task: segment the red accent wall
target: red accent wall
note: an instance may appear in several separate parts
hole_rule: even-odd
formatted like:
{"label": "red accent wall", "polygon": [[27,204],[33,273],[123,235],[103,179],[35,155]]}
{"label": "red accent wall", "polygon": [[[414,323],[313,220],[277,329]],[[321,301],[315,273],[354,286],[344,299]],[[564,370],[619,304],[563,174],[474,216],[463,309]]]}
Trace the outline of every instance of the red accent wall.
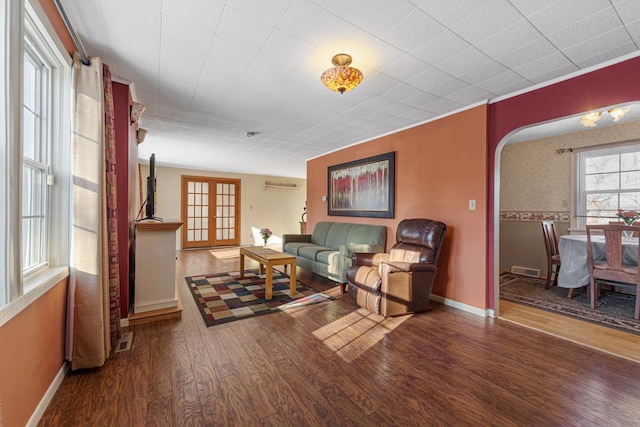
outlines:
{"label": "red accent wall", "polygon": [[129,208],[130,204],[129,183],[129,158],[130,110],[131,100],[129,86],[124,84],[113,82],[114,114],[116,147],[117,177],[118,226],[118,239],[119,261],[121,318],[128,318],[129,310],[129,273],[130,269],[129,260]]}
{"label": "red accent wall", "polygon": [[[439,262],[433,293],[440,296],[481,309],[486,308],[487,295],[484,280],[487,262],[486,256],[487,232],[485,224],[487,204],[487,105],[482,105],[439,120],[379,138],[314,159],[307,162],[308,233],[318,221],[330,221],[387,225],[387,251],[395,242],[396,225],[404,218],[428,218],[443,221],[448,227],[444,245]],[[321,200],[322,196],[328,196],[327,167],[384,153],[395,150],[396,156],[396,216],[392,219],[328,216],[327,203]],[[469,199],[477,200],[477,211],[468,211]]]}
{"label": "red accent wall", "polygon": [[491,104],[489,110],[489,143],[488,176],[489,202],[487,214],[487,227],[489,231],[487,281],[489,290],[488,294],[489,306],[493,308],[493,266],[496,255],[493,250],[495,231],[493,226],[494,210],[495,156],[497,148],[504,137],[515,130],[551,120],[579,114],[583,112],[623,103],[640,101],[640,56],[632,59],[616,64],[542,88]]}

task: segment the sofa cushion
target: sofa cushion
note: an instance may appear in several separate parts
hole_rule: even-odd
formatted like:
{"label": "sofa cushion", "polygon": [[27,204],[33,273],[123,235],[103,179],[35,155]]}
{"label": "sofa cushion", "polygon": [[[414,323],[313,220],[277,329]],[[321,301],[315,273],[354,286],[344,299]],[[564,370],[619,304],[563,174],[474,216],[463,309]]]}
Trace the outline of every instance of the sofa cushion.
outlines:
{"label": "sofa cushion", "polygon": [[324,252],[337,252],[335,249],[327,247],[315,245],[310,245],[306,246],[300,247],[298,251],[298,255],[307,259],[318,261],[318,254]]}
{"label": "sofa cushion", "polygon": [[284,248],[284,252],[294,255],[299,255],[300,248],[307,247],[315,247],[316,245],[306,242],[289,242],[285,244]]}
{"label": "sofa cushion", "polygon": [[326,245],[327,235],[331,227],[335,223],[331,222],[318,222],[315,226],[311,238],[311,242],[317,245],[324,246]]}
{"label": "sofa cushion", "polygon": [[[358,244],[367,244],[379,246],[381,245],[379,252],[384,252],[384,244],[386,241],[387,230],[386,226],[378,226],[366,224],[350,224],[352,225],[348,231],[346,238],[343,238],[344,243],[349,244],[357,243]],[[332,246],[331,244],[326,246]]]}
{"label": "sofa cushion", "polygon": [[[333,223],[328,231],[324,245],[325,246],[336,249],[336,250],[340,248],[340,246],[346,243],[352,243],[346,240],[347,236],[348,236],[350,231],[355,225],[350,223]],[[354,243],[365,243],[365,242],[354,240]],[[371,226],[366,226],[369,227],[369,233],[371,233]],[[366,237],[362,236],[364,238]]]}
{"label": "sofa cushion", "polygon": [[336,259],[335,257],[339,255],[339,251],[333,250],[326,250],[324,251],[318,252],[316,255],[316,260],[322,263],[327,264],[332,264],[337,263]]}

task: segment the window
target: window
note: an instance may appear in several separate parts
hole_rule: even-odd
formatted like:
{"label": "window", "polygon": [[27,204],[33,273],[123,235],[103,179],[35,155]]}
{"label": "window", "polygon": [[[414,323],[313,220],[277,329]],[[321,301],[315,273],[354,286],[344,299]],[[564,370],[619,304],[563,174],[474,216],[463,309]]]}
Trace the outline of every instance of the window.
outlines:
{"label": "window", "polygon": [[4,2],[0,3],[0,17],[6,25],[0,33],[0,54],[5,62],[18,65],[0,68],[0,76],[4,81],[0,88],[0,128],[4,132],[0,147],[0,208],[0,326],[14,316],[67,275],[69,259],[70,135],[71,59],[52,28],[38,0]]}
{"label": "window", "polygon": [[29,36],[25,35],[23,82],[22,148],[23,152],[22,198],[22,226],[21,230],[22,258],[22,272],[26,275],[48,266],[47,232],[48,228],[48,195],[47,178],[49,171],[49,156],[51,141],[51,134],[48,122],[50,114],[50,98],[52,94],[50,66]]}
{"label": "window", "polygon": [[617,221],[616,213],[618,209],[631,210],[640,210],[640,143],[593,149],[578,152],[576,156],[577,183],[576,202],[577,224],[579,228],[584,228],[588,224],[605,224],[611,221]]}

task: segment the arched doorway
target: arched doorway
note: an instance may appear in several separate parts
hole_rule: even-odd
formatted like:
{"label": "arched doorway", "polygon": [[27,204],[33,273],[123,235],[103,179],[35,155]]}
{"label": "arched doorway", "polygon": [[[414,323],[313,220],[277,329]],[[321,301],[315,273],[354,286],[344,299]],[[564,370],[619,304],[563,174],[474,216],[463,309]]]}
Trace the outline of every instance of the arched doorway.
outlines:
{"label": "arched doorway", "polygon": [[[640,104],[624,104],[629,107],[635,112],[626,118],[629,119],[618,123],[603,123],[597,129],[589,130],[579,125],[581,113],[542,124],[534,124],[511,132],[502,139],[497,146],[494,155],[493,217],[492,215],[493,226],[494,264],[493,262],[494,304],[496,317],[501,317],[499,280],[501,252],[500,243],[501,238],[500,213],[502,209],[501,204],[501,186],[504,172],[509,175],[503,155],[503,151],[508,145],[522,143],[530,146],[522,152],[532,153],[532,147],[539,143],[543,150],[551,151],[548,155],[558,157],[562,156],[565,161],[568,174],[573,174],[572,170],[569,166],[571,153],[561,151],[557,152],[557,147],[549,143],[563,144],[570,141],[566,147],[578,149],[592,145],[613,144],[624,141],[640,138],[639,126],[640,120]],[[591,345],[588,340],[584,341],[568,336],[563,337],[606,351],[607,349]],[[535,324],[517,322],[538,330]],[[533,159],[540,160],[540,156],[532,155],[528,162]],[[539,226],[539,221],[530,221],[530,224]],[[573,190],[569,187],[563,190],[568,194]],[[565,125],[570,122],[574,123],[573,127]],[[610,110],[611,106],[603,108]],[[616,350],[610,350],[617,354]],[[513,320],[503,316],[508,320]]]}

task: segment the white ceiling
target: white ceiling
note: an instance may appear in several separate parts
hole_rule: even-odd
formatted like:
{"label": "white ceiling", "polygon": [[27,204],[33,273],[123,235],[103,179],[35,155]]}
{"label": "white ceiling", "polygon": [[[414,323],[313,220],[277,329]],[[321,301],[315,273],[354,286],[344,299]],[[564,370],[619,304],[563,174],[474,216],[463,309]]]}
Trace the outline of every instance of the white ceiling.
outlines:
{"label": "white ceiling", "polygon": [[[116,79],[134,82],[136,100],[147,107],[140,124],[150,132],[138,150],[142,159],[154,152],[159,164],[210,170],[306,178],[305,160],[456,111],[467,106],[523,90],[612,61],[640,54],[640,0],[179,0],[61,0],[63,6],[89,55],[102,57]],[[353,55],[353,65],[365,73],[361,86],[343,95],[326,89],[320,81],[320,74],[331,65],[332,55],[343,52]],[[251,138],[245,137],[247,131],[259,133]]]}

